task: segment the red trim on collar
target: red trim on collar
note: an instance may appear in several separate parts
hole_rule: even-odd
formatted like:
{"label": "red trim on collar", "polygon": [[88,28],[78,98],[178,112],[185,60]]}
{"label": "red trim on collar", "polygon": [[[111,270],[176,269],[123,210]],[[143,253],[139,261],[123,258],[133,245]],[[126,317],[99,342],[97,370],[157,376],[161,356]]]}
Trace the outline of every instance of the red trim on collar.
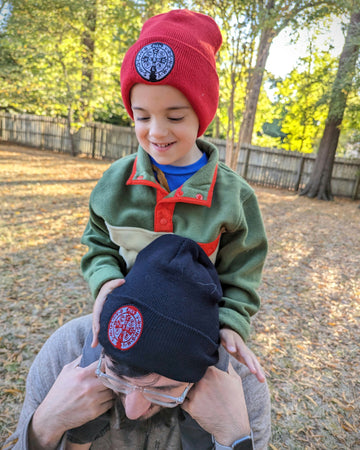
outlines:
{"label": "red trim on collar", "polygon": [[133,164],[132,171],[129,178],[126,183],[126,185],[129,185],[134,184],[134,178],[136,171],[137,161],[138,157],[136,155],[136,157]]}
{"label": "red trim on collar", "polygon": [[207,196],[206,206],[208,206],[210,207],[212,201],[213,193],[216,181],[218,168],[218,165],[216,165],[214,172],[213,178],[212,181],[210,188],[208,192],[208,198]]}
{"label": "red trim on collar", "polygon": [[146,180],[141,176],[135,178],[137,165],[137,161],[138,157],[136,157],[134,161],[133,168],[130,176],[126,183],[126,185],[141,185],[150,186],[162,191],[167,195],[169,193],[158,183],[150,180]]}
{"label": "red trim on collar", "polygon": [[[181,202],[185,203],[196,204],[205,206],[210,207],[212,202],[213,193],[217,177],[218,165],[216,165],[214,172],[213,178],[210,186],[206,200],[202,198],[198,198],[188,197],[182,195],[182,185],[177,189],[174,196],[164,199],[160,199],[164,202]],[[125,185],[142,185],[151,186],[165,193],[164,198],[168,193],[159,183],[148,180],[144,180],[143,178],[135,178],[136,173],[137,161],[138,157],[136,157],[134,161],[133,168],[130,176]]]}
{"label": "red trim on collar", "polygon": [[[216,165],[214,172],[213,178],[210,186],[206,200],[199,196],[201,198],[197,198],[184,196],[182,190],[184,186],[180,186],[176,191],[173,197],[170,197],[161,199],[162,202],[172,203],[173,202],[177,203],[178,202],[200,205],[210,207],[212,202],[213,194],[217,176],[218,166]],[[167,195],[169,193],[165,191]],[[144,182],[143,180],[143,184],[145,184]]]}
{"label": "red trim on collar", "polygon": [[202,194],[201,196],[200,194],[198,198],[188,197],[178,194],[177,196],[177,192],[182,191],[182,186],[179,187],[176,192],[174,197],[172,198],[166,199],[163,201],[170,201],[181,202],[185,203],[194,204],[210,207],[212,202],[213,194],[214,189],[216,181],[218,168],[218,165],[216,165],[214,172],[213,178],[210,186],[206,200],[202,198]]}

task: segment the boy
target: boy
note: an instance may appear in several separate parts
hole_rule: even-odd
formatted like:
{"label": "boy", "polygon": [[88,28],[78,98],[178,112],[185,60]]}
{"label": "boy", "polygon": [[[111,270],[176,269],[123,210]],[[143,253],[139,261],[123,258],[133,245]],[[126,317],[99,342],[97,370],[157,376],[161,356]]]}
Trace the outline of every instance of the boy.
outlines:
{"label": "boy", "polygon": [[[150,18],[145,22],[138,40],[126,53],[121,70],[121,88],[124,105],[135,124],[135,131],[140,145],[137,153],[118,160],[107,170],[91,194],[90,203],[90,218],[81,242],[90,248],[82,260],[82,271],[95,298],[92,345],[96,346],[99,327],[99,317],[107,295],[115,288],[124,283],[124,278],[132,266],[139,251],[161,235],[171,233],[192,239],[200,245],[216,267],[223,289],[223,296],[219,313],[222,342],[226,349],[241,362],[245,363],[261,382],[265,379],[256,357],[244,343],[249,334],[250,318],[259,309],[260,301],[257,291],[267,250],[267,241],[256,197],[251,187],[238,175],[220,162],[216,147],[198,138],[203,134],[215,115],[218,104],[219,86],[215,57],[222,41],[220,30],[214,20],[205,15],[185,10],[176,10]],[[146,278],[138,282],[146,283]]]}

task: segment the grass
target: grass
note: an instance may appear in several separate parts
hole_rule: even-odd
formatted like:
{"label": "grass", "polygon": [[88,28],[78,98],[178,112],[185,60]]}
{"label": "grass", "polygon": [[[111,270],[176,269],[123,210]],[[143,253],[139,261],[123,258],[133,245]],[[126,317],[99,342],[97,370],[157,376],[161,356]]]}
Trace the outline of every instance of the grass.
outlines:
{"label": "grass", "polygon": [[[292,192],[255,187],[268,233],[270,248],[261,288],[262,308],[253,321],[253,332],[249,344],[258,356],[267,372],[272,398],[272,433],[271,449],[360,449],[359,426],[359,393],[360,353],[359,349],[360,249],[360,211],[358,202],[338,198],[331,202],[321,202],[296,195]],[[91,311],[92,303],[87,287],[79,271],[80,259],[85,250],[78,242],[87,221],[89,195],[97,180],[108,166],[108,162],[74,158],[61,154],[1,144],[0,149],[0,234],[1,268],[0,291],[1,296],[0,369],[0,443],[14,430],[24,396],[26,375],[34,357],[47,337],[64,322]]]}

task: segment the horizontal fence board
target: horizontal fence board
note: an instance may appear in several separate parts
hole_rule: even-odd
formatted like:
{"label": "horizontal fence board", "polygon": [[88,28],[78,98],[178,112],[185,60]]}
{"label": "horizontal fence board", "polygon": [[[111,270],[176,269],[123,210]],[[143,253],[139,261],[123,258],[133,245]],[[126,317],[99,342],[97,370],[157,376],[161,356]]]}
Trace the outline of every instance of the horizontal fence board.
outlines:
{"label": "horizontal fence board", "polygon": [[[133,128],[100,123],[92,123],[82,127],[71,137],[69,133],[66,119],[22,114],[16,114],[0,113],[0,141],[10,142],[43,149],[71,153],[73,143],[76,153],[93,158],[115,160],[135,152],[138,145]],[[297,191],[305,187],[311,175],[315,160],[315,155],[304,154],[272,148],[266,148],[254,146],[243,146],[240,151],[237,167],[237,172],[245,177],[248,182],[268,187],[281,188]],[[360,159],[335,158],[331,184],[333,194],[357,199],[360,195]],[[225,161],[226,147],[226,141],[219,139],[207,139],[218,147],[221,161]]]}

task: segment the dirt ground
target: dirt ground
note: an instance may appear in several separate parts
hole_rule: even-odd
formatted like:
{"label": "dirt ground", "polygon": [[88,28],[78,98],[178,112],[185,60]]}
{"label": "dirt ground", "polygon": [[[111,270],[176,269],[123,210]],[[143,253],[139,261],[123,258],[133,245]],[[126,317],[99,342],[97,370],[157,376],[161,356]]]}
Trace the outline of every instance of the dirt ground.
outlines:
{"label": "dirt ground", "polygon": [[[259,357],[266,371],[272,398],[272,449],[360,449],[360,404],[359,393],[360,353],[359,349],[360,285],[360,215],[359,202],[337,198],[332,203],[312,200],[289,191],[268,189],[255,186],[269,238],[269,252],[261,288],[262,308],[254,319],[250,346]],[[0,250],[1,254],[0,309],[0,443],[14,430],[24,396],[26,375],[34,357],[47,337],[60,325],[73,318],[91,311],[91,299],[79,270],[80,259],[85,250],[79,241],[87,220],[87,208],[89,195],[97,180],[110,162],[86,160],[55,153],[1,144],[0,149]]]}

